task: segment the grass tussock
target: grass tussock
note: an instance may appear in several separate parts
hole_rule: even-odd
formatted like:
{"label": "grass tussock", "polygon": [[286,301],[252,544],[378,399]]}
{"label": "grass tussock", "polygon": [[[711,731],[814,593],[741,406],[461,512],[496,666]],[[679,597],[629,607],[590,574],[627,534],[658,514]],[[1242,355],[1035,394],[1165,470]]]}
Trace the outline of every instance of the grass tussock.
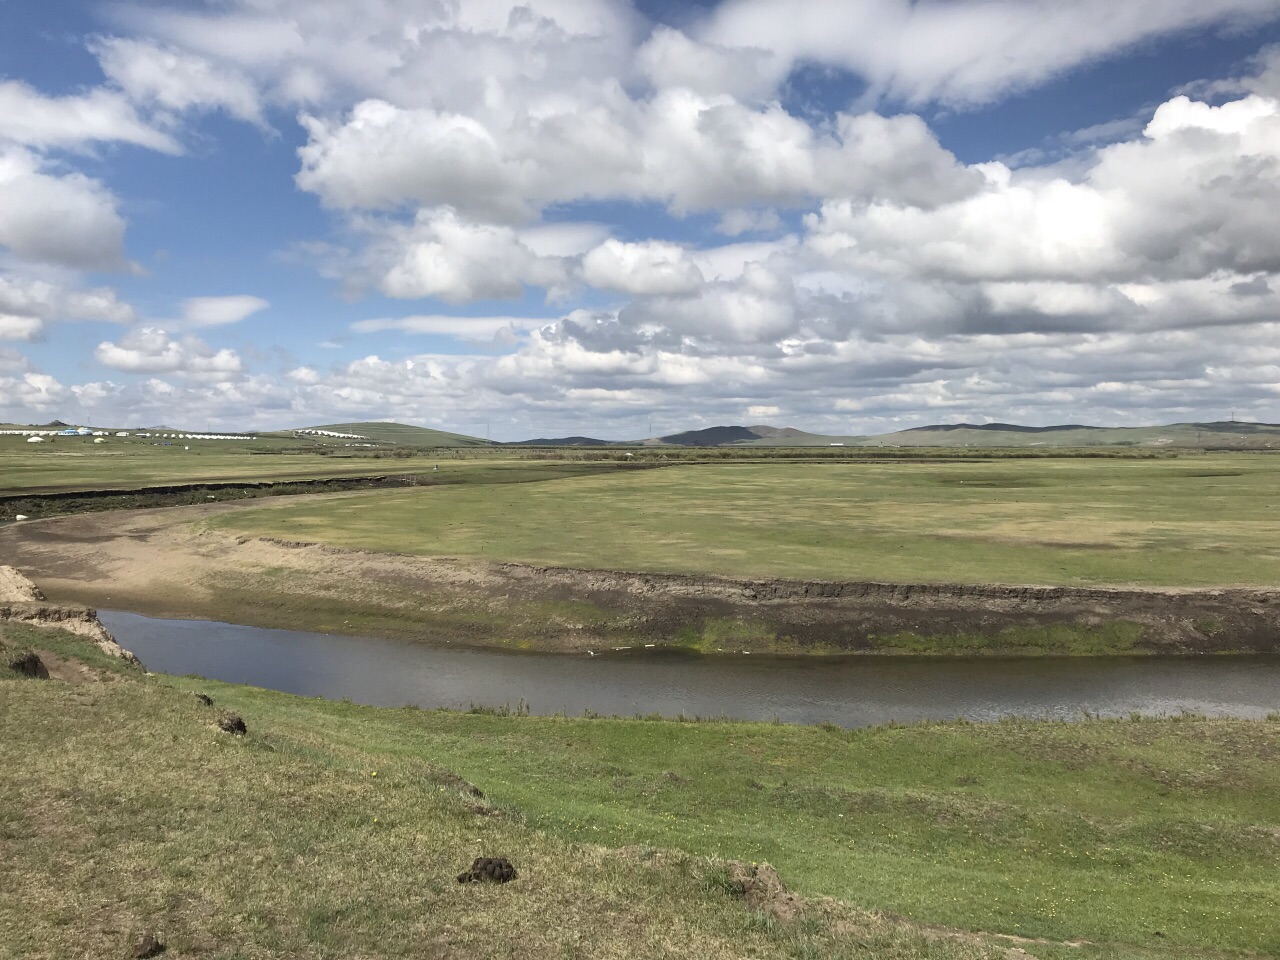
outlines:
{"label": "grass tussock", "polygon": [[[77,682],[0,678],[0,958],[119,957],[151,930],[179,957],[517,957],[1040,958],[1245,957],[1280,952],[1274,925],[1280,894],[1273,867],[1280,852],[1280,725],[1226,721],[938,724],[856,731],[753,724],[692,724],[373,709],[185,678],[150,677],[57,633],[4,626],[0,644],[68,658],[80,651],[90,675]],[[454,878],[478,856],[509,857],[520,876],[508,885],[458,884]],[[790,893],[757,884],[751,861],[773,863]],[[214,725],[225,711],[244,717],[248,735],[228,736]]]}

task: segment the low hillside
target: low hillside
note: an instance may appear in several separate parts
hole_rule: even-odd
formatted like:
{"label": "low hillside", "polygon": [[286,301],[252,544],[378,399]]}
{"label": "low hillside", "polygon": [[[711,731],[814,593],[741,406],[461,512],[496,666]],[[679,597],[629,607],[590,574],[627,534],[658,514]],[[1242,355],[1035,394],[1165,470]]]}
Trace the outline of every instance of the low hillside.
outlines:
{"label": "low hillside", "polygon": [[1174,447],[1260,449],[1280,448],[1280,425],[1225,421],[1209,423],[1189,423],[1154,426],[1110,428],[1071,424],[1041,427],[1029,427],[1002,423],[983,424],[934,425],[863,439],[861,444],[892,446],[1003,447],[1052,447],[1129,446],[1148,448]]}
{"label": "low hillside", "polygon": [[[1084,448],[1096,446],[1151,448],[1266,449],[1280,448],[1280,425],[1225,421],[1116,428],[1069,424],[1035,427],[1001,423],[932,425],[877,435],[820,435],[789,427],[726,425],[677,433],[641,442],[682,446],[815,447],[837,446],[886,447],[947,447]],[[552,446],[561,441],[538,441]]]}
{"label": "low hillside", "polygon": [[491,442],[484,439],[417,426],[391,422],[352,422],[297,428],[301,430],[324,431],[336,434],[347,434],[363,437],[375,442],[418,447],[447,447],[488,446]]}
{"label": "low hillside", "polygon": [[684,446],[717,446],[758,441],[763,437],[755,428],[740,426],[717,426],[708,428],[683,432],[659,437],[657,442],[664,444]]}

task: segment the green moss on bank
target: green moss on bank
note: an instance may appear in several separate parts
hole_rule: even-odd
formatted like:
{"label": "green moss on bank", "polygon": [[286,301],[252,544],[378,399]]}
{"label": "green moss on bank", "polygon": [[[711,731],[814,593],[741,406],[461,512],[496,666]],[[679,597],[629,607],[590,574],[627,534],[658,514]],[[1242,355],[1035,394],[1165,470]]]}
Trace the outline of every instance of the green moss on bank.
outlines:
{"label": "green moss on bank", "polygon": [[1142,636],[1142,624],[1125,621],[1116,621],[1097,626],[1058,624],[1036,627],[1009,627],[992,634],[962,633],[944,636],[930,636],[907,632],[872,638],[873,648],[886,653],[945,655],[1064,655],[1087,656],[1135,654]]}

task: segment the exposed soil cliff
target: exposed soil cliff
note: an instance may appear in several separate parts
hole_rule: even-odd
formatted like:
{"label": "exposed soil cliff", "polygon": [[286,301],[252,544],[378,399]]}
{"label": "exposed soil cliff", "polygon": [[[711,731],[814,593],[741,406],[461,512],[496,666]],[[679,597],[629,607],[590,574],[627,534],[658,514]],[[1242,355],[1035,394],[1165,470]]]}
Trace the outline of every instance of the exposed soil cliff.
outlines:
{"label": "exposed soil cliff", "polygon": [[100,622],[95,611],[84,607],[65,606],[48,603],[33,582],[12,567],[0,565],[0,621],[13,621],[36,627],[49,627],[71,632],[90,639],[106,654],[136,663],[134,655],[120,646]]}

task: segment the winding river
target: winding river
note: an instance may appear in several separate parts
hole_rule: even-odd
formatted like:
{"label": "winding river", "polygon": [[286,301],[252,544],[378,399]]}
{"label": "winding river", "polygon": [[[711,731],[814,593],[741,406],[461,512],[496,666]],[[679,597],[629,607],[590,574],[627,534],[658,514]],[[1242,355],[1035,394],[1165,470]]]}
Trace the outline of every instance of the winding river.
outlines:
{"label": "winding river", "polygon": [[638,651],[601,657],[507,653],[253,627],[203,621],[157,620],[131,613],[99,611],[102,623],[153,672],[193,673],[218,680],[385,707],[515,707],[523,699],[533,713],[663,714],[669,717],[726,717],[795,723],[837,723],[847,727],[961,717],[979,722],[1009,716],[1073,719],[1089,714],[1116,716],[1194,712],[1221,716],[1259,718],[1280,709],[1280,657],[946,659],[886,657],[819,659],[756,657],[712,658]]}
{"label": "winding river", "polygon": [[106,627],[152,671],[185,674],[379,706],[466,707],[528,704],[531,713],[697,716],[809,724],[828,722],[850,727],[934,719],[994,720],[1008,715],[1075,720],[1087,714],[1122,716],[1135,711],[1151,715],[1191,712],[1258,719],[1280,709],[1280,657],[962,659],[862,657],[827,660],[749,656],[711,658],[640,651],[598,657],[524,654],[420,645],[398,641],[257,628],[204,621],[152,619],[124,612],[98,611]]}

